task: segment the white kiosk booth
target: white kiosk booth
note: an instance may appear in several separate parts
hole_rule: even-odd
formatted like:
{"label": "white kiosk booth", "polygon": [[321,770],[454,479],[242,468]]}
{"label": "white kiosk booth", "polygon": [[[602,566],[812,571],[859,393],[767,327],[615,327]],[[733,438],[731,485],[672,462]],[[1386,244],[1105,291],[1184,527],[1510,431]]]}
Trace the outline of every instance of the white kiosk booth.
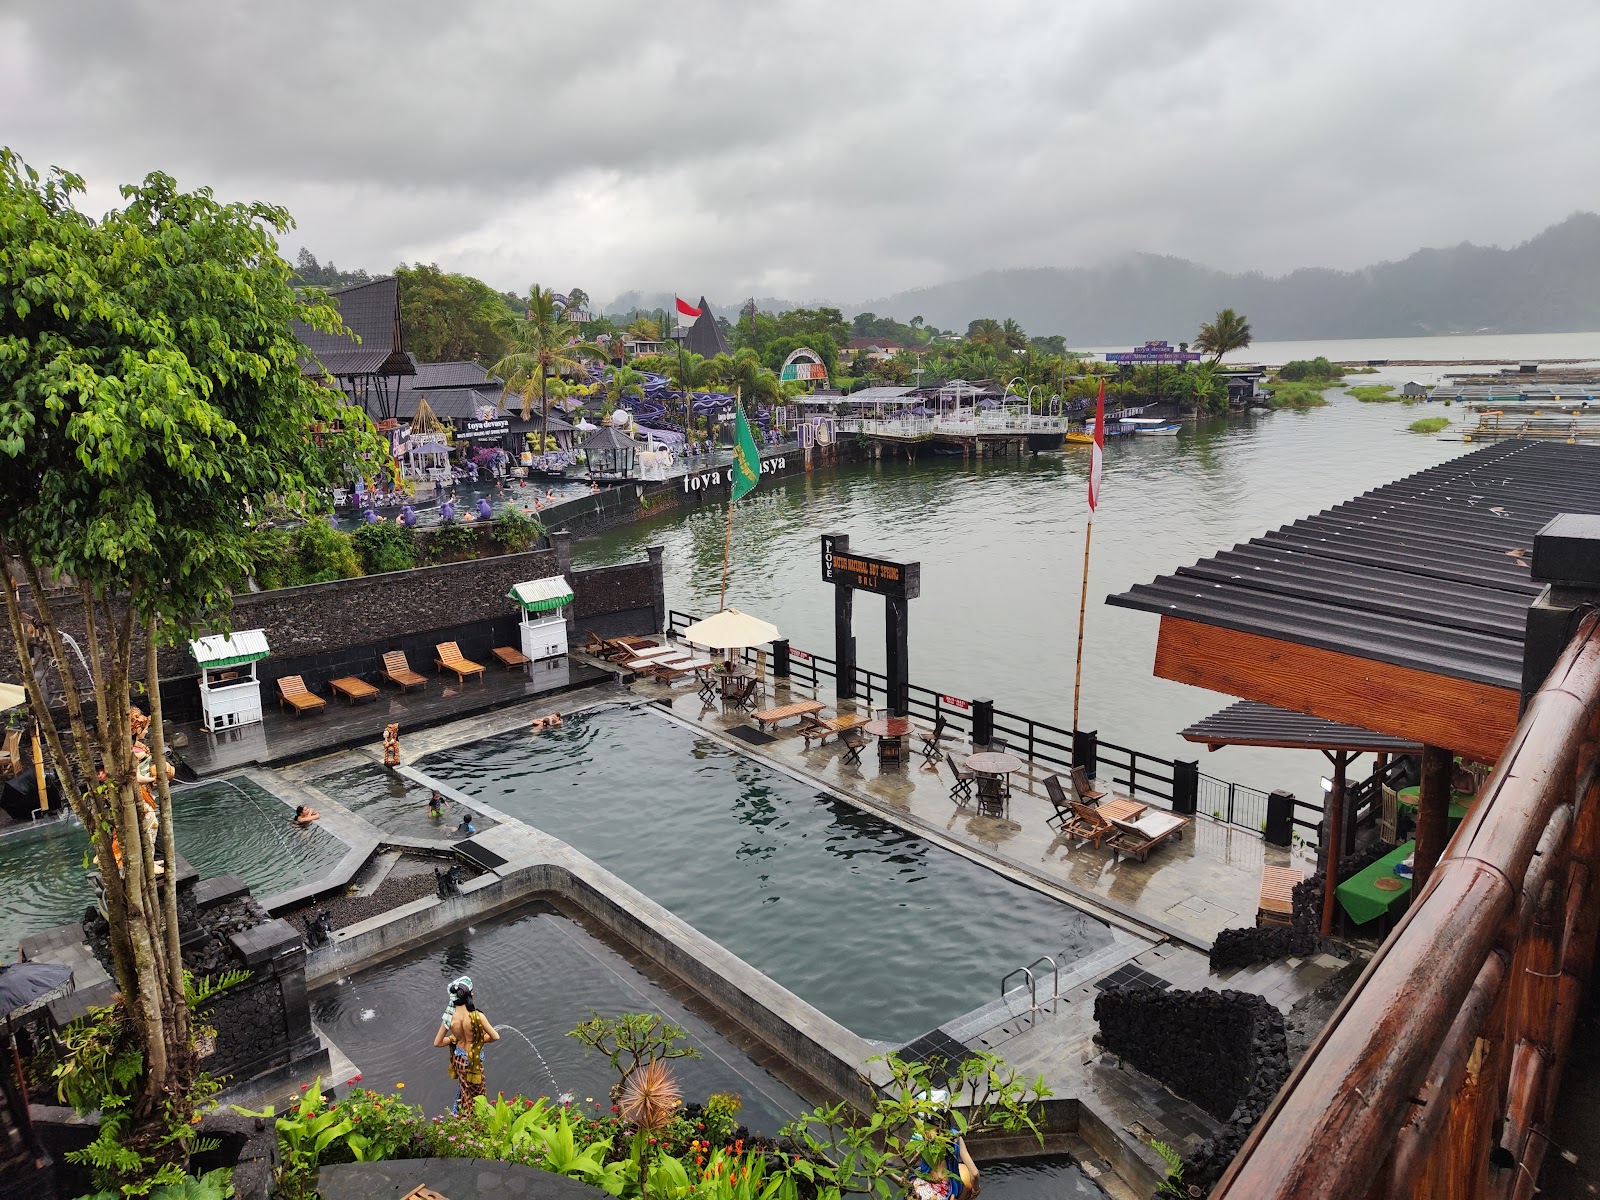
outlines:
{"label": "white kiosk booth", "polygon": [[211,732],[262,722],[262,703],[255,663],[269,656],[269,646],[264,631],[259,629],[203,637],[190,643],[191,652],[202,670],[201,685],[202,725]]}
{"label": "white kiosk booth", "polygon": [[522,608],[521,635],[521,648],[524,655],[535,661],[566,656],[568,649],[567,629],[564,608],[574,600],[574,592],[563,576],[558,575],[514,585],[507,596]]}

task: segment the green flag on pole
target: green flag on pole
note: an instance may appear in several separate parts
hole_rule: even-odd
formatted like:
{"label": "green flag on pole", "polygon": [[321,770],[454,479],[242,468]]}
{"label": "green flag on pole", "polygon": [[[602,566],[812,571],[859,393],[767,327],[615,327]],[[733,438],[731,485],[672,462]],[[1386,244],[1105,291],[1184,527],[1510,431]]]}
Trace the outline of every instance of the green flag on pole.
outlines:
{"label": "green flag on pole", "polygon": [[733,456],[731,487],[732,500],[736,501],[755,488],[760,479],[761,463],[759,450],[743,411],[742,404],[737,406],[736,434]]}

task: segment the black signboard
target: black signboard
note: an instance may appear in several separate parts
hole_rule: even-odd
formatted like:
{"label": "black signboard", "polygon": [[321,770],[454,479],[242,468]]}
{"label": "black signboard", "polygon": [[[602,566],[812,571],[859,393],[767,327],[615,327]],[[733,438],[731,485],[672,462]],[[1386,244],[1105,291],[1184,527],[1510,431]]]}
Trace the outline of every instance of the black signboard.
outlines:
{"label": "black signboard", "polygon": [[500,441],[509,431],[509,420],[504,418],[466,421],[462,424],[457,435],[461,440],[476,441]]}
{"label": "black signboard", "polygon": [[833,537],[822,535],[822,577],[824,582],[885,596],[912,599],[920,597],[920,562],[906,562],[859,555],[844,549],[835,554]]}

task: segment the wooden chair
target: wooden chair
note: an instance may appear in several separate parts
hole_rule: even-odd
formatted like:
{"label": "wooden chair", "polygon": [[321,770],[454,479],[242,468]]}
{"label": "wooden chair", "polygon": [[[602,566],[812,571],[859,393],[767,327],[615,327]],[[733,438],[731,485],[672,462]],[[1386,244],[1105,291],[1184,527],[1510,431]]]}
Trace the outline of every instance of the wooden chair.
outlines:
{"label": "wooden chair", "polygon": [[1109,841],[1114,854],[1134,857],[1143,862],[1147,860],[1149,853],[1169,840],[1181,840],[1189,819],[1160,809],[1150,809],[1135,821],[1114,821],[1117,831]]}
{"label": "wooden chair", "polygon": [[973,797],[973,788],[976,778],[975,773],[963,767],[949,752],[945,752],[944,757],[953,774],[955,782],[950,792],[950,799],[960,807],[964,807]]}
{"label": "wooden chair", "polygon": [[413,687],[424,687],[426,683],[425,677],[411,669],[405,652],[396,650],[383,654],[380,676],[407,690]]}
{"label": "wooden chair", "polygon": [[1053,815],[1047,817],[1047,823],[1063,829],[1066,823],[1071,821],[1074,816],[1071,799],[1063,786],[1060,774],[1053,774],[1044,780],[1048,796],[1055,810]]}
{"label": "wooden chair", "polygon": [[20,750],[22,729],[13,728],[6,731],[3,742],[0,746],[0,777],[13,776],[20,773],[22,768],[21,749]]}
{"label": "wooden chair", "polygon": [[1073,816],[1063,825],[1063,832],[1070,838],[1090,842],[1097,850],[1103,841],[1117,833],[1116,826],[1093,806],[1076,801],[1069,801]]}
{"label": "wooden chair", "polygon": [[1381,816],[1378,825],[1379,838],[1390,846],[1398,843],[1399,806],[1398,791],[1390,786],[1384,784],[1381,788],[1382,802]]}
{"label": "wooden chair", "polygon": [[1268,865],[1264,866],[1256,916],[1256,927],[1290,927],[1293,923],[1293,888],[1302,881],[1300,874],[1295,869]]}
{"label": "wooden chair", "polygon": [[738,678],[726,685],[723,694],[724,707],[731,705],[735,710],[752,709],[758,694],[759,682],[755,677]]}
{"label": "wooden chair", "polygon": [[1109,791],[1096,788],[1089,780],[1086,768],[1080,765],[1072,767],[1070,775],[1073,790],[1079,803],[1092,806],[1109,795]]}
{"label": "wooden chair", "polygon": [[441,672],[447,669],[457,674],[459,682],[463,682],[469,675],[478,677],[482,681],[486,671],[483,665],[467,659],[462,654],[457,643],[453,641],[436,645],[435,671]]}
{"label": "wooden chair", "polygon": [[577,648],[582,652],[602,658],[607,647],[607,642],[592,630],[584,630],[583,635],[583,641]]}
{"label": "wooden chair", "polygon": [[945,715],[942,711],[936,717],[935,724],[931,732],[919,731],[919,736],[922,742],[922,750],[924,761],[928,763],[935,763],[942,752],[941,741],[948,727]]}
{"label": "wooden chair", "polygon": [[849,764],[859,766],[861,762],[861,754],[869,743],[865,736],[854,730],[850,730],[840,734],[840,743],[846,748],[842,760]]}
{"label": "wooden chair", "polygon": [[322,711],[327,701],[309,692],[301,676],[294,676],[280,677],[277,681],[278,686],[280,709],[286,704],[292,707],[296,715],[306,711]]}

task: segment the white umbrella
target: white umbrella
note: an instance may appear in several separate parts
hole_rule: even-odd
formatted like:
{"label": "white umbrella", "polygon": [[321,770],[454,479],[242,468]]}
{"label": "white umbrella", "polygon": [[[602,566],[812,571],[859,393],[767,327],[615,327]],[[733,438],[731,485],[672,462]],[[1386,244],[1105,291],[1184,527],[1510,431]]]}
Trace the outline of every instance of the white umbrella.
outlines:
{"label": "white umbrella", "polygon": [[689,626],[681,636],[690,643],[720,650],[740,649],[770,642],[780,637],[779,631],[774,625],[734,608],[729,608]]}
{"label": "white umbrella", "polygon": [[585,418],[581,418],[575,427],[578,431],[587,432],[594,432],[598,427],[590,422]]}
{"label": "white umbrella", "polygon": [[0,683],[0,713],[19,706],[26,702],[26,692],[23,686]]}

